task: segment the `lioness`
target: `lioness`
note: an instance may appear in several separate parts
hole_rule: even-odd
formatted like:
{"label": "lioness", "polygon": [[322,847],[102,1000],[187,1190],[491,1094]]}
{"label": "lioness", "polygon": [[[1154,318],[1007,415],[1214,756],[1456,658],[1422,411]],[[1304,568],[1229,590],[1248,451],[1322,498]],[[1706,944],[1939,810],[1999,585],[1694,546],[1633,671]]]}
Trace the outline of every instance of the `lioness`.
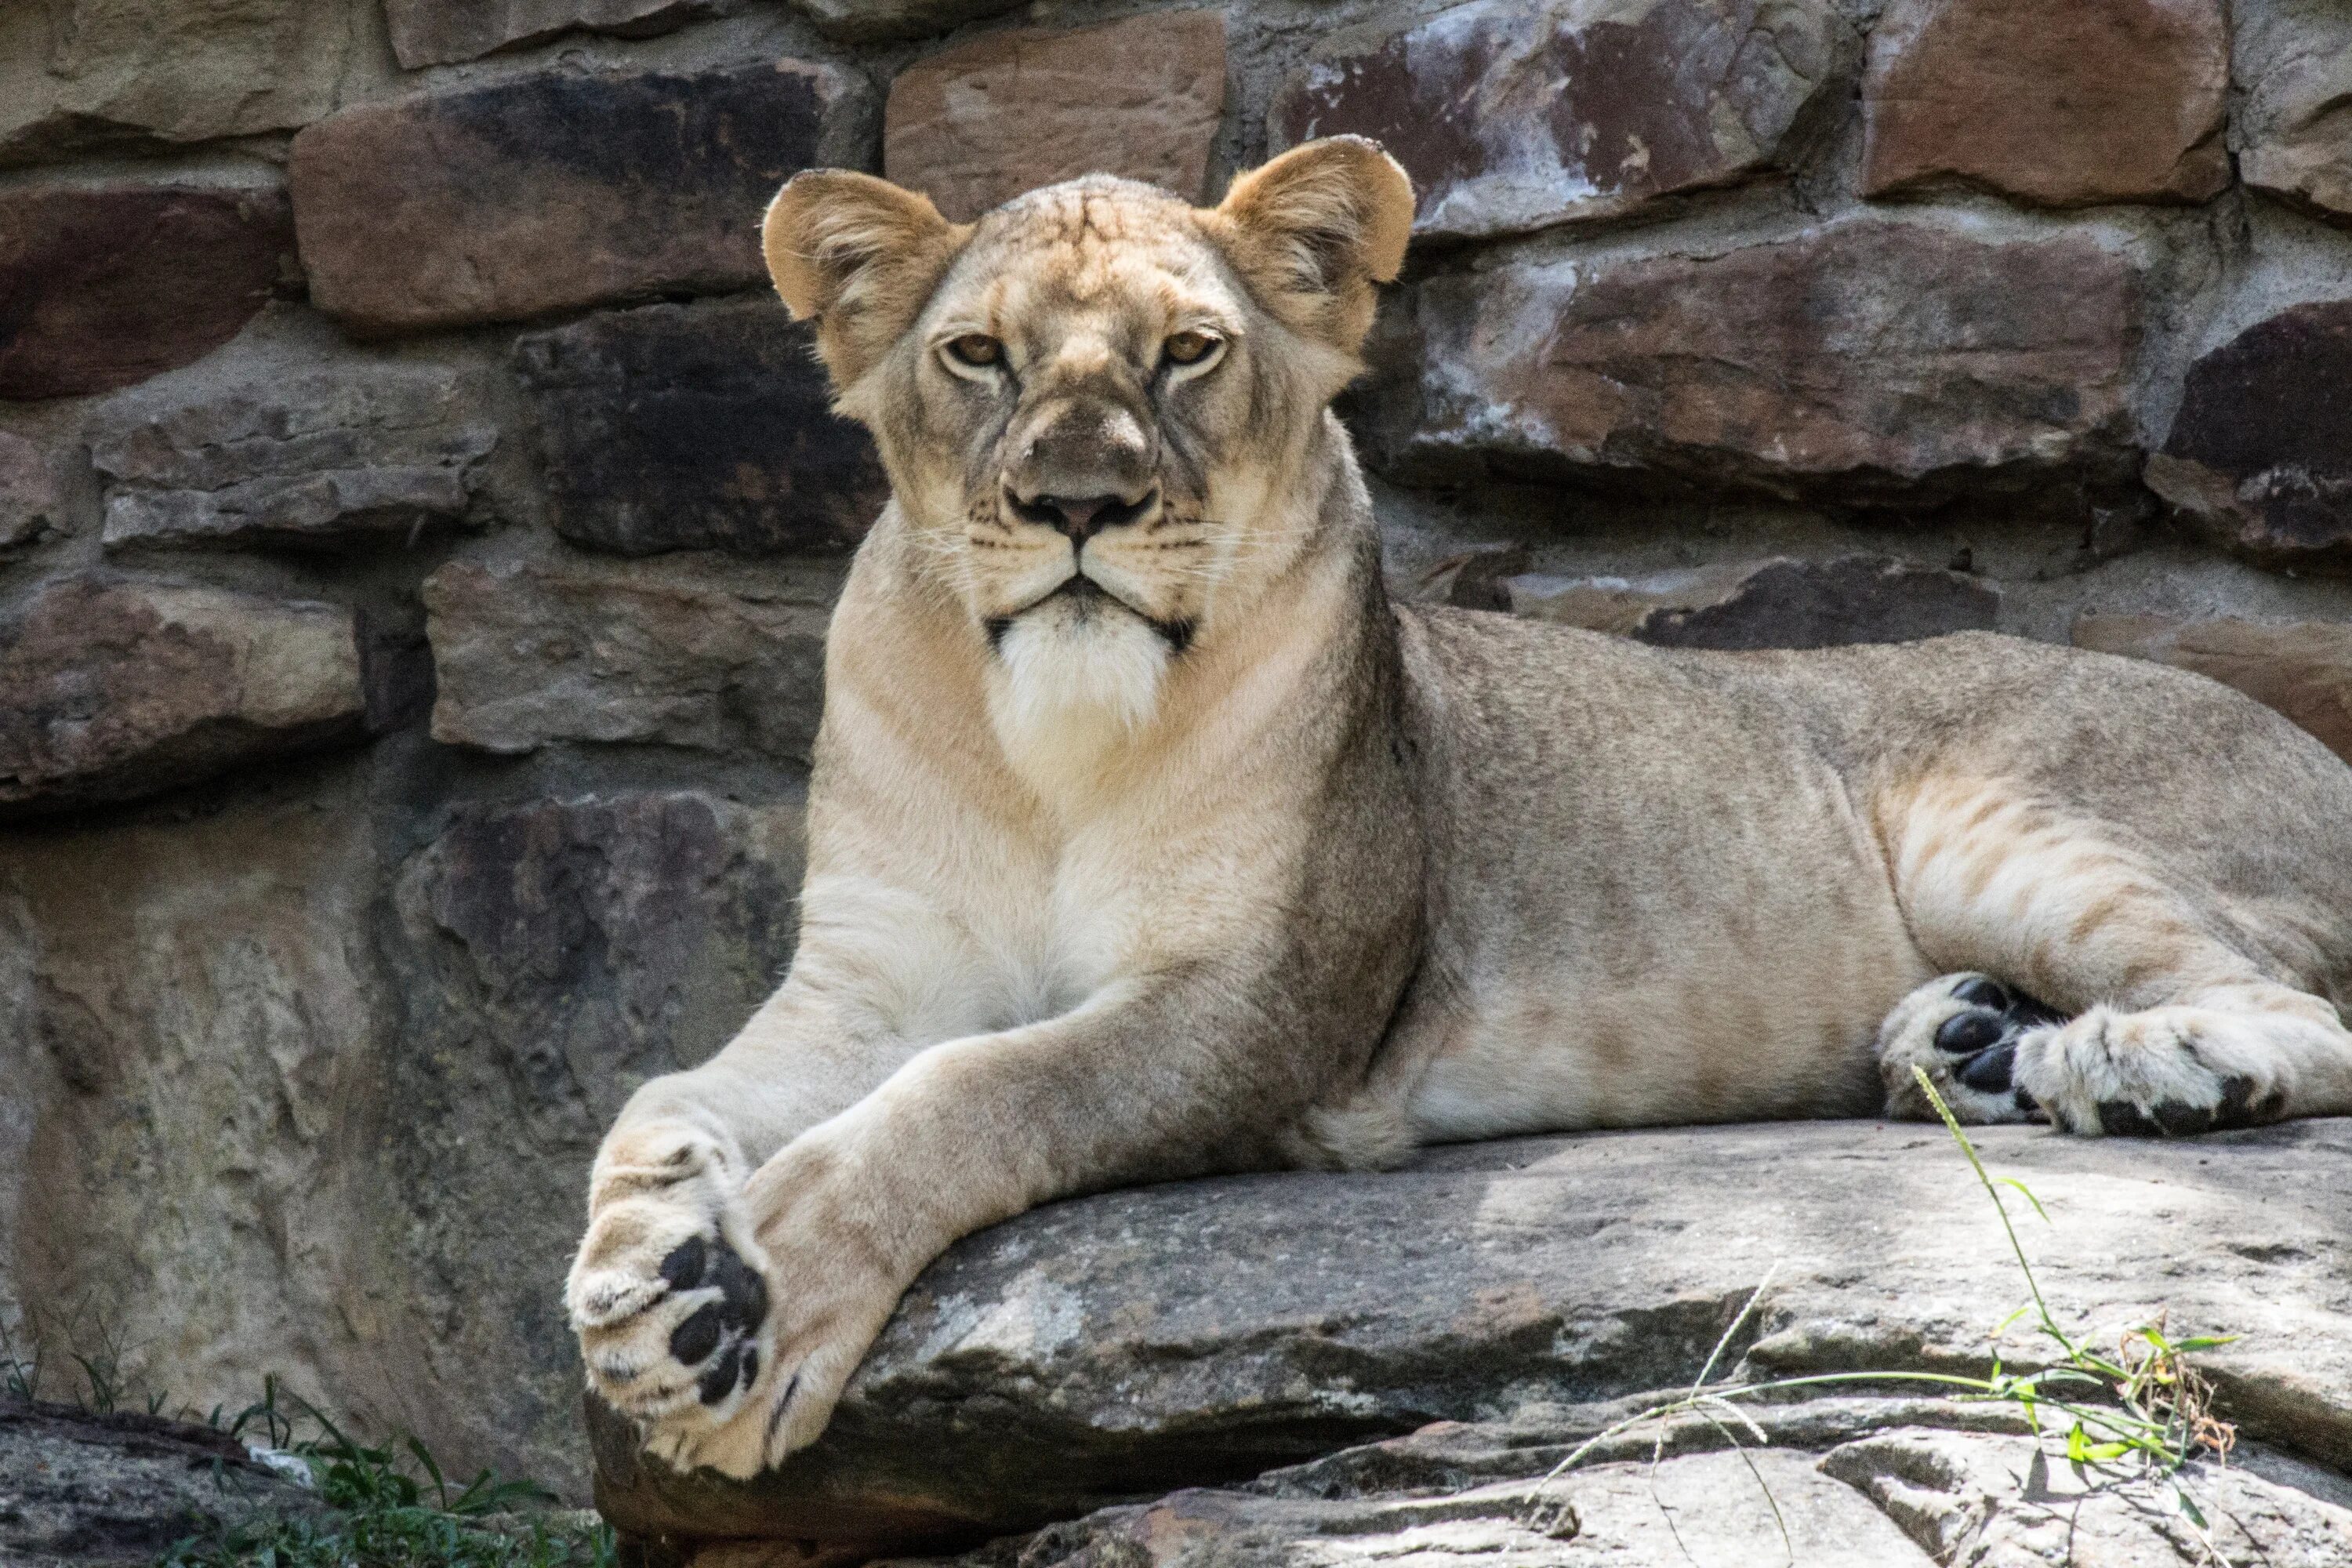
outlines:
{"label": "lioness", "polygon": [[797,954],[783,985],[720,1055],[637,1092],[602,1147],[568,1298],[592,1384],[667,1461],[746,1475],[813,1440],[904,1287],[953,1239],[1054,1197],[1120,1184],[1283,1163],[1376,1165],[1426,1140],[1733,1119],[1922,1114],[1915,1065],[1973,1122],[2043,1118],[2074,1133],[2171,1133],[2352,1109],[2352,1044],[2334,1007],[2352,978],[2352,770],[2274,713],[2198,677],[1989,635],[1802,654],[1679,653],[1499,616],[1390,604],[1366,489],[1329,401],[1356,373],[1377,285],[1398,273],[1413,210],[1406,177],[1375,144],[1341,137],[1306,144],[1241,177],[1213,210],[1104,176],[1041,189],[963,226],[881,179],[831,170],[794,177],[766,215],[765,255],[783,301],[813,321],[842,407],[874,432],[894,493],[858,553],[831,626]]}

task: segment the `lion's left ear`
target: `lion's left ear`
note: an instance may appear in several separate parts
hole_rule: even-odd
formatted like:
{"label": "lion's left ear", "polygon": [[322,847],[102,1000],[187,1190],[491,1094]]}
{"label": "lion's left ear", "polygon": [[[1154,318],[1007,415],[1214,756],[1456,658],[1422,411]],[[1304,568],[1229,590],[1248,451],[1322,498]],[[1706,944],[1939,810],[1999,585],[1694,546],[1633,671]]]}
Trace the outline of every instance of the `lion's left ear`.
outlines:
{"label": "lion's left ear", "polygon": [[946,221],[928,197],[870,175],[844,170],[813,170],[788,180],[768,208],[762,226],[762,250],[777,291],[796,319],[816,321],[819,346],[837,389],[845,390],[881,357],[913,321],[971,230]]}
{"label": "lion's left ear", "polygon": [[1393,280],[1401,268],[1411,234],[1414,200],[1410,181],[1400,165],[1374,142],[1357,136],[1337,136],[1306,142],[1237,178],[1213,214],[1234,261],[1266,305],[1293,327],[1354,355],[1373,317],[1376,284]]}

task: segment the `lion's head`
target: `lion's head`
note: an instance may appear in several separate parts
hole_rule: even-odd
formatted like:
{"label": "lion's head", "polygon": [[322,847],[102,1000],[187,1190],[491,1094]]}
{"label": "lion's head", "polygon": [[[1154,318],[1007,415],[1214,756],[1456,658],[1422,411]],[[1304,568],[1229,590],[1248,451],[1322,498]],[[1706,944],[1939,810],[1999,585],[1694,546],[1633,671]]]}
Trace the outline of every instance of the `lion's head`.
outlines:
{"label": "lion's head", "polygon": [[875,434],[917,562],[961,603],[1020,689],[1143,717],[1166,668],[1253,608],[1307,546],[1316,498],[1298,495],[1316,472],[1328,402],[1356,372],[1377,284],[1395,277],[1408,239],[1413,199],[1402,171],[1371,142],[1342,137],[1306,144],[1237,179],[1219,206],[1202,209],[1135,183],[1095,175],[1033,192],[965,226],[947,223],[926,197],[862,174],[817,170],[792,179],[767,212],[762,240],[777,289],[796,317],[812,320],[842,408]]}

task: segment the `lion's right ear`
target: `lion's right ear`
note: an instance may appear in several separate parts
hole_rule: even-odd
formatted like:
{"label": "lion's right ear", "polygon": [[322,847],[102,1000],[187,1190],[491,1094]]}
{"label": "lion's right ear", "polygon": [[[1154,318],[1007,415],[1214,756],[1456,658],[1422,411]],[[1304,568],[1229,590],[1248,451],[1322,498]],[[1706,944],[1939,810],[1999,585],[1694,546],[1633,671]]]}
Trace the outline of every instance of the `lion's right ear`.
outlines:
{"label": "lion's right ear", "polygon": [[1402,168],[1376,143],[1360,136],[1339,135],[1306,142],[1235,178],[1213,218],[1226,238],[1228,254],[1267,305],[1294,327],[1353,356],[1372,320],[1376,284],[1394,280],[1404,258],[1415,208],[1412,185]]}
{"label": "lion's right ear", "polygon": [[870,175],[843,170],[813,170],[788,180],[768,208],[761,228],[764,256],[777,290],[795,319],[816,321],[819,348],[837,387],[845,389],[862,376],[911,324],[971,228],[948,223],[928,197]]}

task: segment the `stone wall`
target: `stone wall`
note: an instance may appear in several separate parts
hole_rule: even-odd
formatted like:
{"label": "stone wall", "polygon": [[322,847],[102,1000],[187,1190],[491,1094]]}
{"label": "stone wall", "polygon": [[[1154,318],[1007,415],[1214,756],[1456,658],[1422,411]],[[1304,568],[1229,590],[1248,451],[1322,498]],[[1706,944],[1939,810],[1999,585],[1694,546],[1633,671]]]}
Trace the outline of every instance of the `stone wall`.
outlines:
{"label": "stone wall", "polygon": [[595,1133],[635,1081],[719,1047],[787,961],[824,608],[880,489],[863,436],[831,417],[805,341],[762,288],[753,228],[774,185],[811,163],[877,168],[968,214],[1035,182],[1103,165],[1203,196],[1272,148],[1338,129],[1381,136],[1421,185],[1420,240],[1348,410],[1375,471],[1398,591],[1697,646],[1820,643],[1987,626],[2177,662],[2242,686],[2352,752],[2352,13],[2327,0],[1234,0],[1223,7],[980,0],[19,0],[0,14],[0,1295],[57,1347],[111,1348],[135,1385],[202,1408],[253,1398],[267,1373],[360,1420],[412,1426],[447,1458],[583,1484],[575,1372],[556,1296]]}

